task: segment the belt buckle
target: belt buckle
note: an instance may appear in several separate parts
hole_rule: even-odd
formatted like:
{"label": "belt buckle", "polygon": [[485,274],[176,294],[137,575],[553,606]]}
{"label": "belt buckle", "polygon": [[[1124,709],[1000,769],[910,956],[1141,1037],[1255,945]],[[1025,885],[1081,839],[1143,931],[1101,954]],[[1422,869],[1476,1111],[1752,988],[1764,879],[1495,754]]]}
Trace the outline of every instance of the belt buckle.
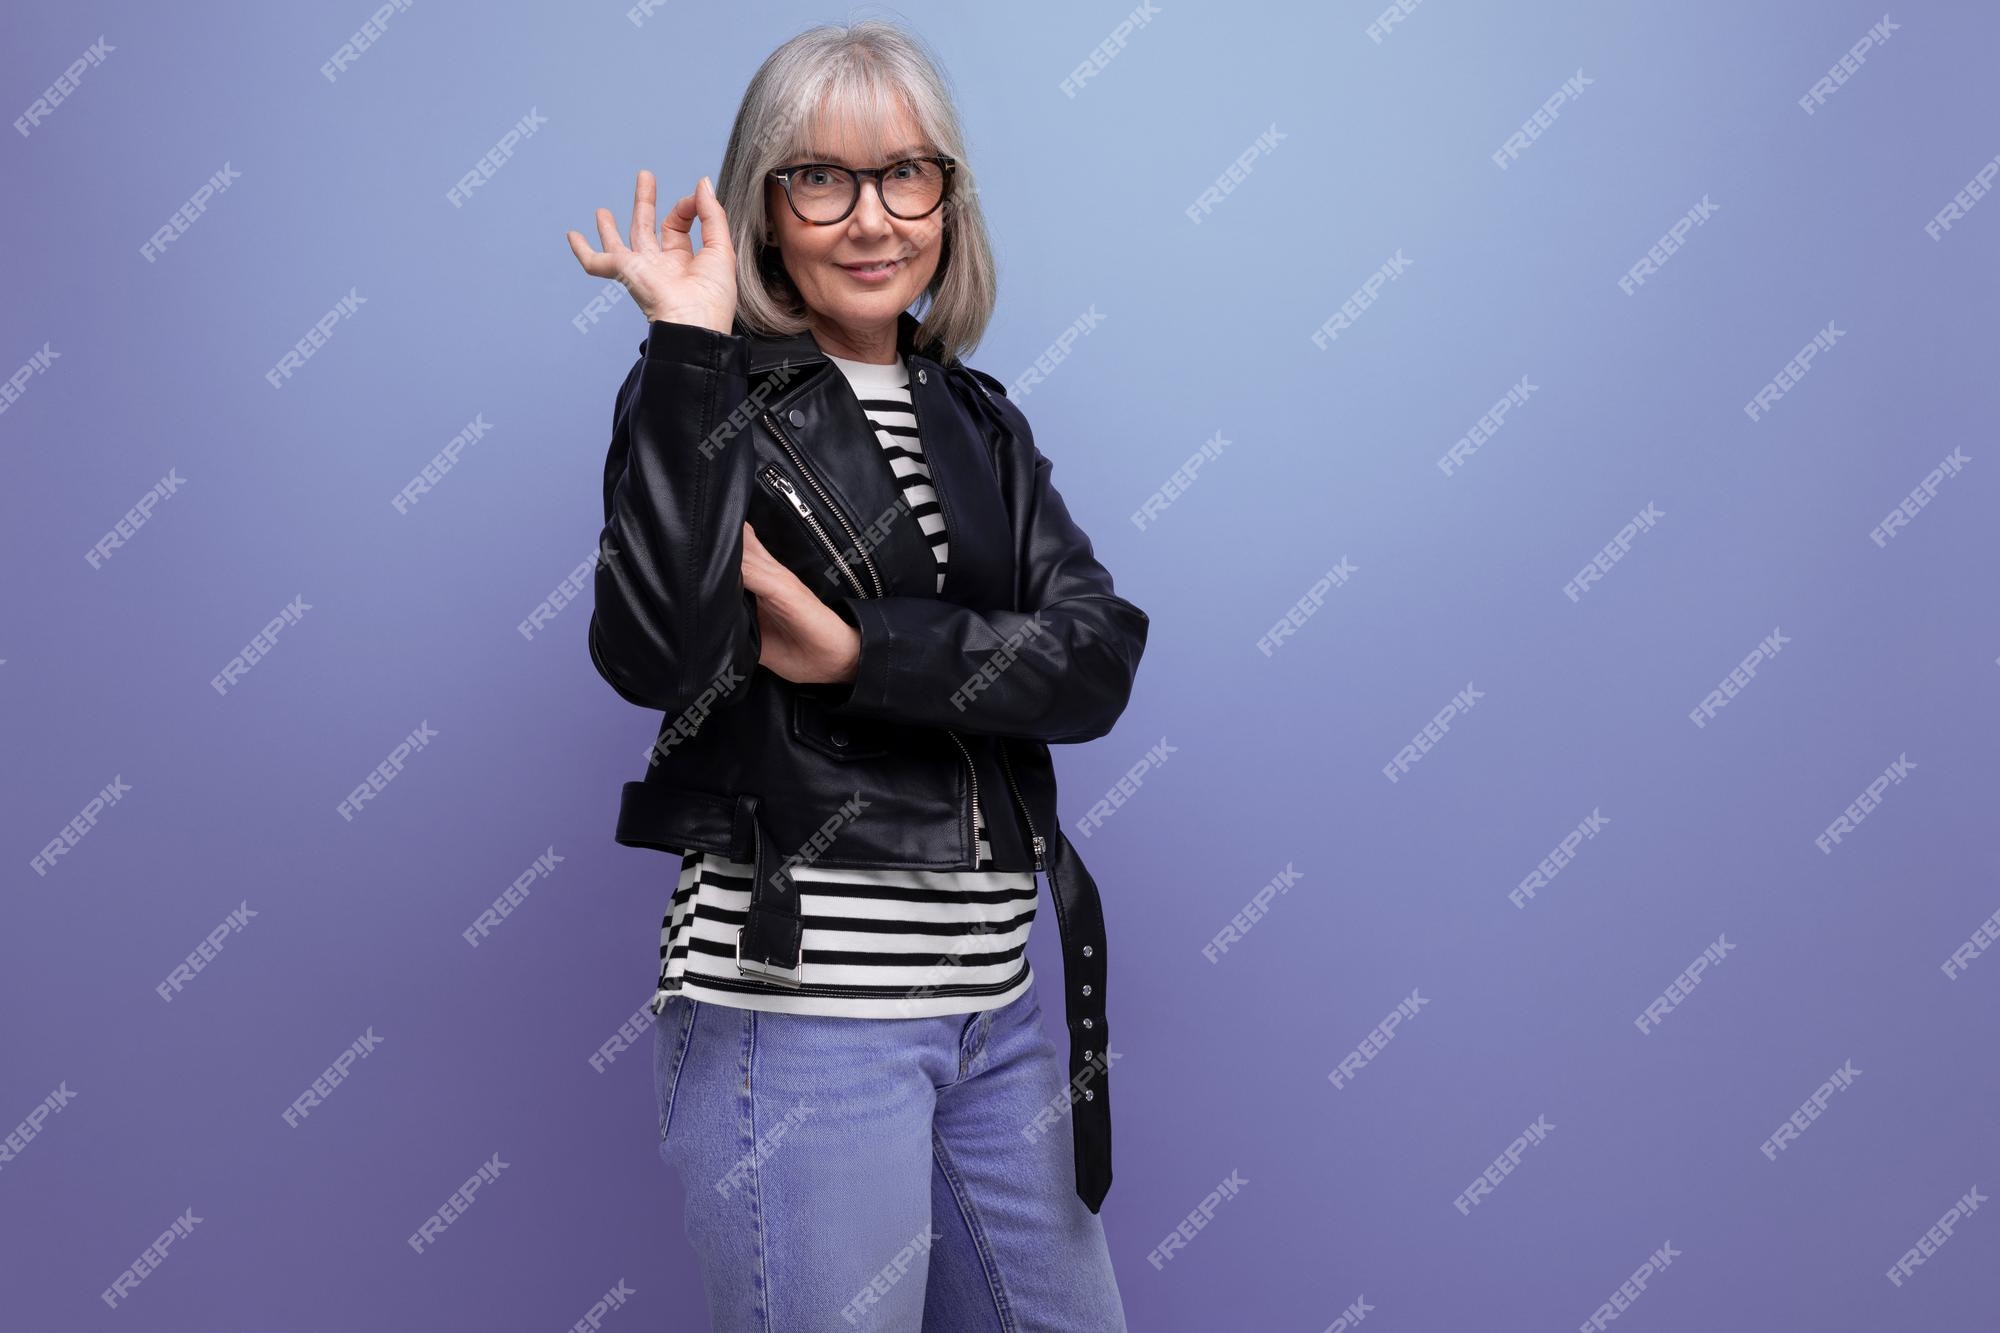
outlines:
{"label": "belt buckle", "polygon": [[798,967],[787,967],[758,960],[744,958],[742,952],[742,931],[739,931],[736,948],[736,964],[739,975],[755,978],[795,989],[801,985],[802,964]]}

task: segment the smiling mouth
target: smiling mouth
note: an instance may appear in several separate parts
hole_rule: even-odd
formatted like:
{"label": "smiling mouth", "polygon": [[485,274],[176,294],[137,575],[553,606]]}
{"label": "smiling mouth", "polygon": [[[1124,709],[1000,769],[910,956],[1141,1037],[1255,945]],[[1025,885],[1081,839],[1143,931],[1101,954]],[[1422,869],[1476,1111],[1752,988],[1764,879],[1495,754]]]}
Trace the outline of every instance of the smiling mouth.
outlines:
{"label": "smiling mouth", "polygon": [[878,275],[892,271],[901,261],[895,258],[861,263],[844,263],[837,265],[850,272],[862,275]]}

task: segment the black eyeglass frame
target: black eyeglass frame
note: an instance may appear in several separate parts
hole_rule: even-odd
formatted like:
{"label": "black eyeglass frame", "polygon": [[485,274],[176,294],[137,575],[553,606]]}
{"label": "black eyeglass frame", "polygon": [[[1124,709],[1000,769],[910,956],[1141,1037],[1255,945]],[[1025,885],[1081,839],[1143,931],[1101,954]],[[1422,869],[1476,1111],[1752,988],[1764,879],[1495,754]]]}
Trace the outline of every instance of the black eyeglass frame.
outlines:
{"label": "black eyeglass frame", "polygon": [[[948,155],[936,154],[901,159],[883,167],[867,169],[852,168],[837,164],[813,162],[795,164],[770,171],[769,176],[783,183],[788,206],[799,220],[814,225],[836,225],[850,217],[860,198],[863,179],[872,177],[883,208],[890,216],[907,221],[930,216],[950,198],[958,160]],[[847,173],[853,188],[852,197],[846,210],[837,218],[825,221],[804,217],[791,195],[791,177],[793,173],[815,168]],[[945,176],[938,201],[922,214],[903,215],[890,208],[882,191],[882,179],[885,174],[911,162],[933,162],[940,166]]]}

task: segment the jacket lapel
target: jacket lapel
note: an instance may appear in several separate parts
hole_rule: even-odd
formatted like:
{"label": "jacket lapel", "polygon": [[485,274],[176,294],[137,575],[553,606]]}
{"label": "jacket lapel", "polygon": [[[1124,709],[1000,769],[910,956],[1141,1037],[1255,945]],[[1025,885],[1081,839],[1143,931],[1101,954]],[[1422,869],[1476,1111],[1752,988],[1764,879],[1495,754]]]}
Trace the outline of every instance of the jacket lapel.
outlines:
{"label": "jacket lapel", "polygon": [[[937,596],[936,563],[926,534],[905,506],[894,470],[848,383],[807,331],[781,337],[749,334],[753,393],[760,381],[771,386],[763,402],[859,533],[890,595]],[[899,348],[907,364],[919,439],[938,496],[950,545],[943,598],[964,607],[1012,607],[1012,540],[1006,512],[974,408],[957,400],[940,364],[914,350],[914,333],[920,322],[906,310],[899,319]]]}

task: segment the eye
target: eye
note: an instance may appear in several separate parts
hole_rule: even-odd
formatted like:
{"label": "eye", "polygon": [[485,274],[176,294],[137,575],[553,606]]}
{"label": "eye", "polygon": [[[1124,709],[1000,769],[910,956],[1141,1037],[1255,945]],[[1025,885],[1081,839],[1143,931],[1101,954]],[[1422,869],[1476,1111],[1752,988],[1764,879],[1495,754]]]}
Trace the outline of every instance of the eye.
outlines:
{"label": "eye", "polygon": [[803,183],[814,186],[823,186],[831,182],[833,176],[827,169],[819,167],[810,167],[800,173]]}

